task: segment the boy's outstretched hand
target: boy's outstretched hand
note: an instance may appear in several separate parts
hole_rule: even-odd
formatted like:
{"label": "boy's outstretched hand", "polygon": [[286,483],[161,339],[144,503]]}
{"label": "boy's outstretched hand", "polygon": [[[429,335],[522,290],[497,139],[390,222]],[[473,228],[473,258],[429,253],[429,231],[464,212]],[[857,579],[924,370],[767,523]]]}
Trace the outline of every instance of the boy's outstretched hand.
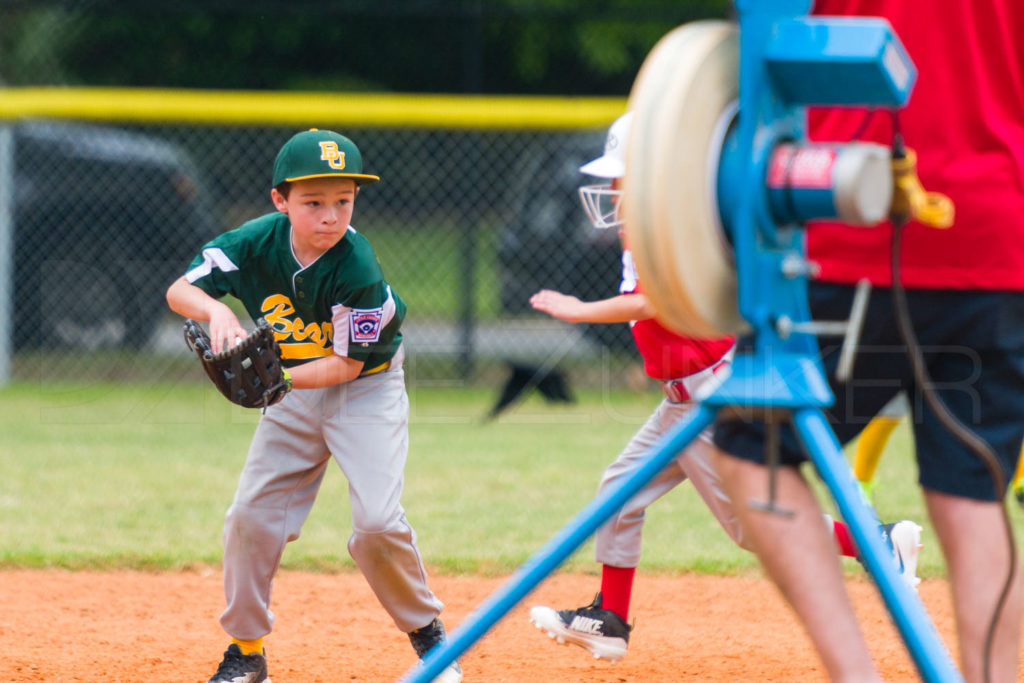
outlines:
{"label": "boy's outstretched hand", "polygon": [[643,293],[626,293],[595,301],[584,302],[576,297],[545,289],[537,292],[530,299],[531,306],[537,310],[569,323],[622,323],[653,318],[655,313],[652,306]]}
{"label": "boy's outstretched hand", "polygon": [[583,302],[575,296],[567,295],[553,290],[543,289],[531,296],[530,303],[533,308],[563,321],[572,323],[581,322]]}

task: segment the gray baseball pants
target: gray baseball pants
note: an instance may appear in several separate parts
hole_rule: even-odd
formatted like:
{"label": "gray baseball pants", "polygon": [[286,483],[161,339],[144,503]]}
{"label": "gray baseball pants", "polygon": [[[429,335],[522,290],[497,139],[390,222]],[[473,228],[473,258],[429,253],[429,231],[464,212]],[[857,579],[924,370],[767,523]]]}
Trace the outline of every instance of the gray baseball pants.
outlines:
{"label": "gray baseball pants", "polygon": [[222,628],[235,639],[254,640],[271,632],[275,616],[270,609],[272,584],[286,544],[298,538],[320,488],[328,464],[333,456],[348,480],[353,530],[348,542],[348,551],[381,603],[403,633],[428,625],[444,607],[430,590],[414,532],[400,503],[408,445],[409,405],[400,360],[390,370],[323,389],[295,390],[265,412],[257,426],[232,505],[227,512],[224,528],[224,584],[227,606],[221,617]]}
{"label": "gray baseball pants", "polygon": [[[722,489],[720,479],[713,467],[711,459],[714,449],[710,442],[710,432],[705,430],[643,488],[627,501],[623,507],[597,530],[595,537],[595,557],[598,562],[616,567],[636,567],[640,562],[642,540],[641,536],[646,508],[678,485],[689,479],[710,510],[730,537],[743,548],[743,539],[739,521],[733,513],[729,499]],[[693,403],[673,403],[663,400],[614,461],[605,470],[598,491],[602,491],[635,472],[656,441],[683,416],[697,405]]]}

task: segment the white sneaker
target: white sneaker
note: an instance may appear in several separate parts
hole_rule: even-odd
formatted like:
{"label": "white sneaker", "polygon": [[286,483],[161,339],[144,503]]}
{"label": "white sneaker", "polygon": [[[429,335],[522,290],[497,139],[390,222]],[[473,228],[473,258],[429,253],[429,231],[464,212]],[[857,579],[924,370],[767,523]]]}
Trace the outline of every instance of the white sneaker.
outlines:
{"label": "white sneaker", "polygon": [[905,581],[915,590],[921,580],[915,575],[920,551],[923,546],[921,542],[922,527],[911,520],[903,520],[895,523],[883,525],[883,529],[887,535],[900,572]]}
{"label": "white sneaker", "polygon": [[461,668],[457,662],[453,662],[441,672],[438,676],[433,679],[433,683],[460,683],[463,679]]}

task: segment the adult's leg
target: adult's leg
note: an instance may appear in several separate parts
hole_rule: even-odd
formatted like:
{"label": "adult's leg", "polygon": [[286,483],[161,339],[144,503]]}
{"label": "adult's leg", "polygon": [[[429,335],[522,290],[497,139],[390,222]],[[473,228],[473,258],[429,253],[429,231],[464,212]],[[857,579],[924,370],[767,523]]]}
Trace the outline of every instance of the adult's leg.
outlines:
{"label": "adult's leg", "polygon": [[[966,681],[984,681],[985,647],[997,600],[1008,578],[1011,556],[1001,508],[1019,457],[1024,409],[1024,355],[1004,336],[1010,327],[997,322],[976,325],[965,343],[926,354],[933,386],[951,414],[989,444],[1001,470],[1004,487],[997,491],[985,461],[969,451],[943,427],[929,404],[921,399],[914,426],[921,481],[928,509],[946,560],[956,618],[961,664]],[[989,663],[992,681],[1016,681],[1024,604],[1018,566],[994,632]],[[1017,298],[1004,298],[994,309],[997,321],[1019,309]],[[960,306],[963,311],[990,314],[981,297],[976,307]],[[990,340],[981,334],[989,329],[997,332]],[[961,323],[958,328],[973,329]]]}
{"label": "adult's leg", "polygon": [[744,534],[770,577],[799,618],[821,658],[831,681],[880,681],[844,585],[841,568],[830,531],[822,522],[822,510],[797,466],[780,466],[776,473],[776,504],[793,512],[792,517],[773,514],[753,509],[748,503],[767,498],[769,469],[765,466],[720,452],[714,462],[741,524]]}
{"label": "adult's leg", "polygon": [[[963,446],[937,417],[930,403],[918,395],[914,425],[920,479],[931,518],[945,556],[956,617],[961,663],[967,681],[983,681],[985,665],[984,651],[997,600],[1006,583],[1012,556],[1001,510],[1007,492],[1006,487],[1016,469],[1024,433],[1024,327],[1024,294],[996,293],[959,293],[933,296],[940,303],[928,309],[951,332],[944,345],[923,345],[932,386],[950,413],[987,443],[1001,470],[1003,487],[996,487],[986,462]],[[1019,566],[995,628],[990,665],[991,681],[1017,681],[1022,616],[1024,609]]]}
{"label": "adult's leg", "polygon": [[[946,558],[956,618],[961,666],[967,683],[984,681],[984,651],[990,623],[998,600],[1007,578],[1011,557],[999,503],[976,500],[925,490],[925,498],[932,522]],[[1016,681],[1021,633],[1022,597],[1019,560],[1011,589],[1002,608],[994,637],[990,662],[992,683]]]}

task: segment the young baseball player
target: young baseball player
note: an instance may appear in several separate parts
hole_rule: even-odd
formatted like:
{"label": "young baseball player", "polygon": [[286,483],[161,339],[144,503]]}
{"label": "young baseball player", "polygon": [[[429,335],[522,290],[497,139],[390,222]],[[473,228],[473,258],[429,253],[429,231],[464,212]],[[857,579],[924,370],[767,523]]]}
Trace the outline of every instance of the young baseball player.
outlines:
{"label": "young baseball player", "polygon": [[[269,680],[263,640],[272,629],[271,588],[286,543],[298,538],[332,457],[349,482],[353,529],[347,549],[381,603],[420,657],[447,636],[439,616],[443,606],[429,588],[414,532],[400,502],[408,443],[408,400],[404,382],[401,326],[407,307],[385,279],[369,241],[349,224],[360,188],[380,178],[364,172],[361,153],[350,139],[335,132],[314,129],[296,134],[281,147],[274,164],[271,197],[277,212],[259,217],[210,241],[166,294],[171,309],[184,316],[208,322],[212,346],[220,350],[248,336],[229,307],[217,299],[229,293],[238,298],[252,319],[265,318],[273,328],[294,389],[260,417],[224,528],[224,583],[227,605],[219,621],[232,640],[209,683],[256,683]],[[454,662],[435,680],[450,683],[462,681],[460,666]]]}
{"label": "young baseball player", "polygon": [[[646,508],[688,478],[729,536],[740,546],[750,550],[711,461],[713,450],[710,433],[706,431],[596,531],[595,554],[602,567],[600,590],[592,604],[575,609],[559,610],[537,605],[530,610],[530,621],[559,642],[577,644],[599,658],[617,661],[625,655],[632,626],[627,624],[635,571],[641,555],[641,534]],[[710,395],[728,376],[734,349],[734,338],[698,339],[683,337],[664,328],[654,318],[654,309],[641,291],[630,251],[624,248],[621,294],[601,301],[583,302],[576,297],[544,289],[530,298],[532,307],[564,321],[602,323],[629,322],[648,375],[662,382],[666,397],[604,473],[599,492],[633,474],[656,441],[696,405],[691,402]],[[608,131],[604,155],[580,167],[583,173],[608,180],[609,184],[584,186],[580,190],[581,201],[595,228],[621,227],[618,206],[630,116],[629,112],[615,121]],[[910,520],[882,526],[905,578],[915,586],[921,527]],[[825,515],[842,556],[858,556],[847,526]]]}

